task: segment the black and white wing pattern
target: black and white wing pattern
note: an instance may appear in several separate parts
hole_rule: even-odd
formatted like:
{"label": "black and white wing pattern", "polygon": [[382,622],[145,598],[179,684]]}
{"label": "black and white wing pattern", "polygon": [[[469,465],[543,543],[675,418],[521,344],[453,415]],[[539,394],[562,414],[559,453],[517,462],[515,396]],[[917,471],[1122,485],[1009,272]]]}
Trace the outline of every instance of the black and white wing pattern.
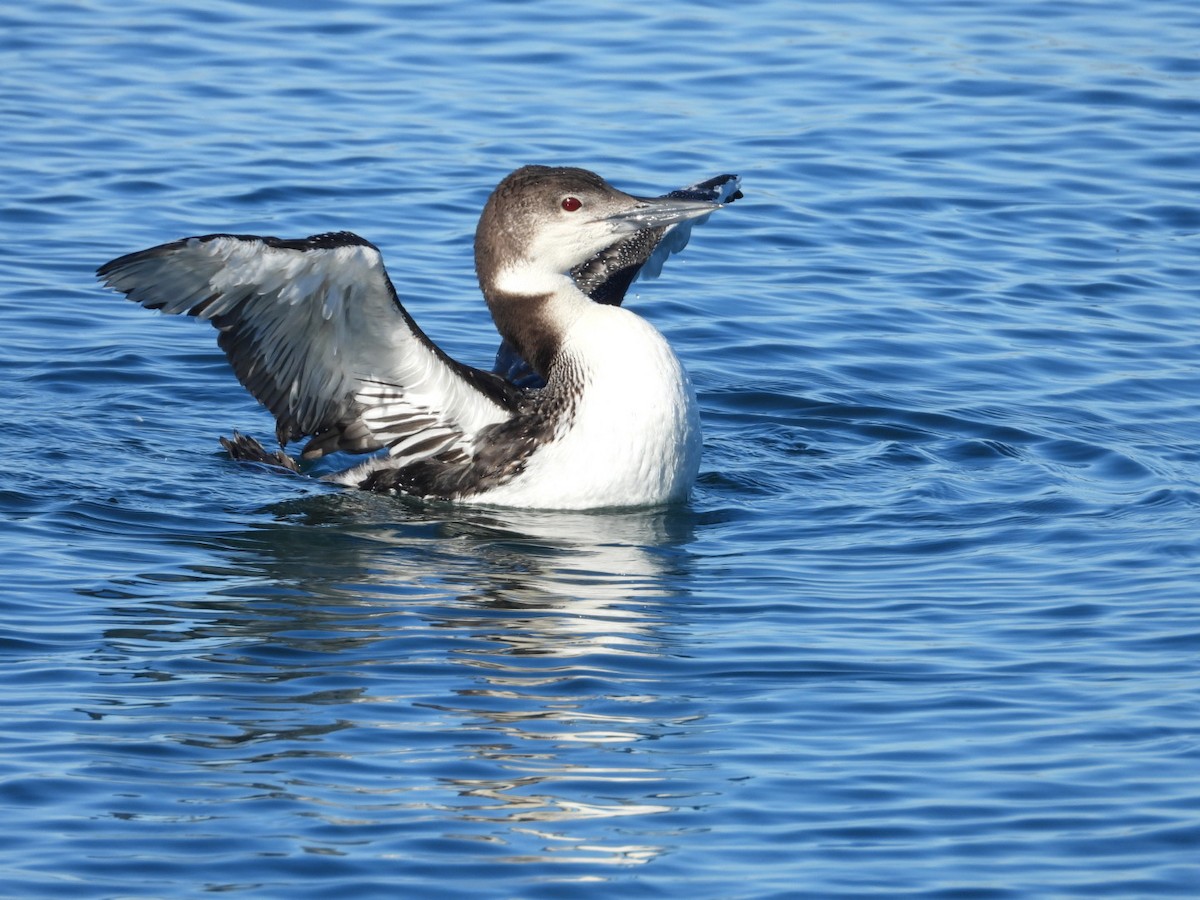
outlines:
{"label": "black and white wing pattern", "polygon": [[455,362],[431,342],[401,306],[376,246],[354,234],[343,231],[296,240],[225,234],[186,238],[114,259],[97,270],[106,284],[147,308],[208,319],[220,331],[218,340],[244,387],[275,415],[280,445],[308,436],[303,456],[316,457],[332,451],[369,452],[386,447],[393,457],[413,461],[467,446],[471,437],[483,427],[509,419],[521,393],[496,376]]}
{"label": "black and white wing pattern", "polygon": [[[685,248],[690,239],[692,228],[707,221],[708,215],[662,227],[642,229],[629,235],[573,269],[571,275],[580,290],[595,302],[620,306],[631,284],[637,279],[658,277],[667,258]],[[740,176],[725,174],[662,195],[669,198],[700,200],[725,204],[741,198]],[[493,371],[515,385],[530,387],[540,385],[541,379],[505,340],[497,351]]]}

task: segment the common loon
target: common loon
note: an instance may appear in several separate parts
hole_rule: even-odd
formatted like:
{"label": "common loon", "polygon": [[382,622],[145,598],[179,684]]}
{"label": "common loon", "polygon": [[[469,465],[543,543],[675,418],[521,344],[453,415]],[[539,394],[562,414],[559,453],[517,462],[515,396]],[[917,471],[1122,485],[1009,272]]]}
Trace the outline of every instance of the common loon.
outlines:
{"label": "common loon", "polygon": [[280,451],[272,452],[240,433],[221,443],[236,457],[298,470],[283,448],[291,441],[308,437],[300,457],[310,460],[337,451],[374,454],[359,464],[323,478],[340,485],[469,503],[556,509],[659,505],[686,498],[699,468],[700,429],[694,393],[683,367],[659,331],[620,305],[633,278],[656,274],[666,256],[685,245],[692,225],[741,195],[737,176],[725,175],[652,199],[621,193],[591,171],[567,167],[524,166],[500,181],[485,205],[475,235],[475,264],[481,288],[503,342],[492,373],[455,362],[430,340],[401,305],[375,245],[350,232],[320,234],[299,240],[220,233],[182,239],[116,258],[97,269],[105,283],[146,308],[209,319],[240,382],[274,414]]}

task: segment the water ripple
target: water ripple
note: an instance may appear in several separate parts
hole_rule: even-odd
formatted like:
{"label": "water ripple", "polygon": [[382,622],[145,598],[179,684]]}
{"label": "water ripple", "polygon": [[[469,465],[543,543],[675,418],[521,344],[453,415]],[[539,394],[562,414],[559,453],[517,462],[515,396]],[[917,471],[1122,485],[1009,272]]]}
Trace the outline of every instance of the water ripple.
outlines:
{"label": "water ripple", "polygon": [[[568,7],[344,4],[130,4],[106,12],[39,2],[0,12],[4,81],[0,268],[6,458],[1,494],[4,726],[0,731],[1,870],[9,892],[32,897],[184,896],[659,897],[1190,897],[1197,893],[1197,619],[1196,237],[1196,10],[1181,0],[1142,4],[854,4],[805,9],[765,0],[744,4]],[[350,227],[380,245],[405,306],[456,359],[487,366],[496,338],[474,284],[470,237],[486,192],[508,170],[526,162],[585,164],[632,192],[654,193],[724,170],[743,174],[747,197],[701,230],[659,281],[636,284],[628,302],[667,334],[694,378],[707,437],[699,487],[682,509],[591,515],[466,511],[356,495],[230,463],[215,442],[232,428],[269,436],[272,421],[234,382],[207,326],[151,317],[94,286],[94,266],[117,254],[188,234],[230,230],[292,236]]]}

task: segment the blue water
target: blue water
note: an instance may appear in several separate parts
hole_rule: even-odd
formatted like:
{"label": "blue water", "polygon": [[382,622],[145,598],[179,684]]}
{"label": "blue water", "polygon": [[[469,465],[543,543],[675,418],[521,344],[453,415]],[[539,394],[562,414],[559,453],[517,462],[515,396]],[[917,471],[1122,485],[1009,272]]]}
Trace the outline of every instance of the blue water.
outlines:
{"label": "blue water", "polygon": [[[13,897],[498,898],[1192,898],[1200,893],[1200,11],[1193,0],[1090,2],[591,3],[31,3],[0,12],[0,420],[5,424],[0,526],[0,894]],[[113,256],[185,235],[225,230],[296,237],[346,227],[378,243],[410,312],[456,358],[486,366],[497,341],[474,285],[470,240],[484,197],[506,172],[527,162],[587,165],[630,192],[659,193],[723,171],[743,175],[746,197],[695,232],[691,247],[627,300],[670,338],[697,385],[706,435],[701,481],[686,507],[589,515],[457,510],[347,492],[230,463],[216,443],[234,428],[269,438],[272,421],[235,382],[206,325],[150,315],[93,283],[93,268]]]}

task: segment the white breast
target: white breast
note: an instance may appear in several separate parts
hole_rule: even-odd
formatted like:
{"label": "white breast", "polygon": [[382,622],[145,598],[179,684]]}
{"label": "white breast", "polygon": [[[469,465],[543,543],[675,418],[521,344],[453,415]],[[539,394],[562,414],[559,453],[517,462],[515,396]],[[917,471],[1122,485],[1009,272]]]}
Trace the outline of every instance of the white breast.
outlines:
{"label": "white breast", "polygon": [[560,433],[533,454],[524,472],[505,485],[478,496],[476,502],[544,508],[574,509],[661,504],[685,499],[694,481],[700,461],[701,433],[694,392],[685,371],[664,337],[646,321],[623,308],[589,303],[567,332],[562,351],[571,359],[581,385],[573,417]]}

